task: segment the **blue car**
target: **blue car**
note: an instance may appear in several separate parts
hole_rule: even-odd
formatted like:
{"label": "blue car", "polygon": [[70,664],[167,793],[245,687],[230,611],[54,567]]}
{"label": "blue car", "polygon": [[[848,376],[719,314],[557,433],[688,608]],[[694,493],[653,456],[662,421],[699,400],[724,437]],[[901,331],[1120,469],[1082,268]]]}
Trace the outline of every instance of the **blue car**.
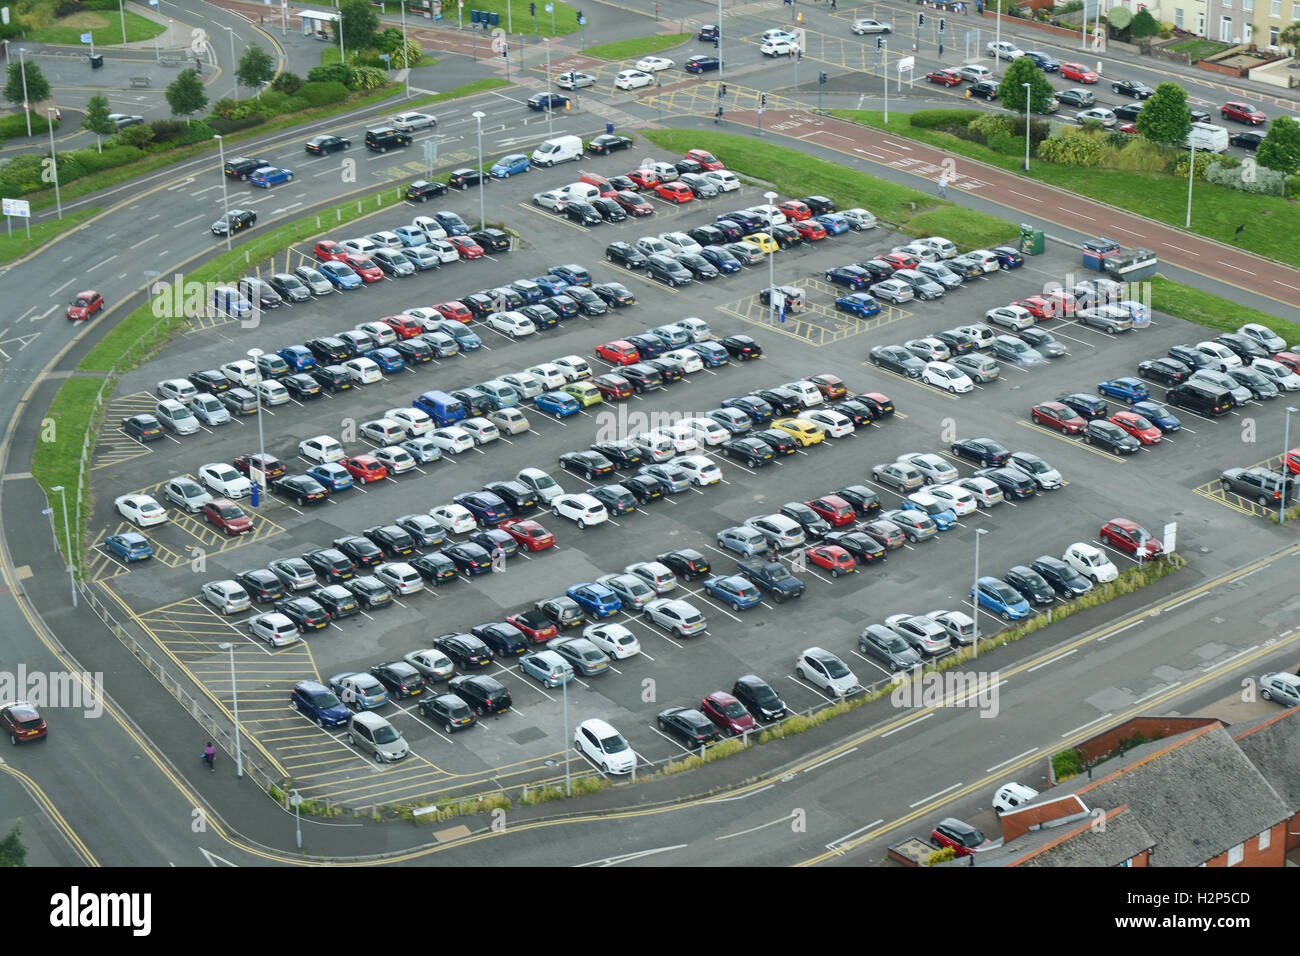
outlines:
{"label": "blue car", "polygon": [[686,491],[692,486],[692,481],[689,475],[680,467],[666,463],[659,463],[643,466],[638,470],[639,474],[650,476],[658,480],[663,484],[670,494],[674,494]]}
{"label": "blue car", "polygon": [[551,267],[549,273],[567,282],[571,285],[580,285],[586,287],[590,287],[592,283],[591,275],[586,269],[579,265],[570,263]]}
{"label": "blue car", "polygon": [[353,478],[346,468],[337,462],[328,462],[314,465],[306,469],[306,474],[322,485],[328,492],[332,492],[353,487]]}
{"label": "blue car", "polygon": [[366,352],[364,356],[375,362],[380,368],[382,372],[387,373],[402,371],[405,367],[405,363],[400,353],[390,347],[383,347]]}
{"label": "blue car", "polygon": [[499,528],[488,528],[472,532],[467,537],[468,541],[481,547],[491,555],[499,549],[505,558],[514,557],[518,552],[518,544],[512,536]]}
{"label": "blue car", "polygon": [[724,399],[720,404],[724,407],[736,408],[746,413],[753,423],[755,428],[762,428],[774,418],[775,411],[768,403],[754,396],[738,396]]}
{"label": "blue car", "polygon": [[833,284],[846,286],[856,291],[863,289],[872,281],[871,274],[864,269],[855,265],[846,265],[827,270],[825,274],[827,281]]}
{"label": "blue car", "polygon": [[412,225],[405,225],[397,227],[393,230],[401,240],[404,247],[414,247],[424,245],[428,240],[426,233],[419,227]]}
{"label": "blue car", "polygon": [[583,583],[569,587],[566,591],[567,596],[577,603],[588,613],[596,618],[604,618],[616,613],[622,609],[621,599],[609,588],[599,583]]}
{"label": "blue car", "polygon": [[561,294],[564,290],[570,287],[569,283],[563,279],[557,276],[548,274],[541,276],[534,277],[530,280],[537,285],[543,291],[546,296],[553,296]]}
{"label": "blue car", "polygon": [[1025,56],[1030,59],[1041,69],[1047,73],[1059,72],[1060,67],[1060,63],[1045,53],[1038,51],[1025,51]]}
{"label": "blue car", "polygon": [[472,351],[481,348],[482,340],[462,322],[444,319],[438,322],[436,330],[452,336],[462,351]]}
{"label": "blue car", "polygon": [[880,306],[877,300],[867,292],[855,292],[835,299],[835,305],[838,310],[847,312],[861,318],[867,318],[880,313]]}
{"label": "blue car", "polygon": [[821,223],[825,228],[829,235],[838,235],[847,232],[852,228],[849,220],[840,214],[836,213],[828,213],[811,217],[817,222]]}
{"label": "blue car", "polygon": [[449,236],[458,236],[467,235],[469,231],[468,225],[456,213],[445,210],[438,210],[432,216],[443,228]]}
{"label": "blue car", "polygon": [[280,349],[278,354],[294,372],[305,372],[316,368],[316,361],[314,355],[304,345],[296,344]]}
{"label": "blue car", "polygon": [[1130,410],[1146,418],[1159,428],[1162,433],[1170,433],[1180,429],[1181,421],[1164,406],[1154,401],[1140,401],[1133,404]]}
{"label": "blue car", "polygon": [[139,533],[127,531],[123,533],[110,535],[105,538],[104,545],[105,549],[112,555],[129,562],[139,561],[153,557],[153,550],[147,539]]}
{"label": "blue car", "polygon": [[729,576],[714,576],[703,581],[702,587],[714,598],[738,611],[750,608],[761,603],[761,594],[756,584],[742,575],[731,575]]}
{"label": "blue car", "polygon": [[1027,600],[1014,588],[1001,579],[990,576],[978,578],[977,587],[971,589],[971,597],[977,597],[980,606],[999,615],[1007,621],[1024,619],[1030,615],[1031,609]]}
{"label": "blue car", "polygon": [[293,177],[292,171],[284,168],[266,166],[259,168],[249,176],[248,181],[250,185],[266,188],[291,181]]}
{"label": "blue car", "polygon": [[1140,380],[1134,377],[1121,377],[1100,382],[1097,387],[1098,394],[1116,398],[1130,404],[1148,399],[1150,395],[1148,387]]}
{"label": "blue car", "polygon": [[700,255],[722,273],[727,274],[739,272],[742,267],[739,261],[727,250],[715,245],[710,245],[702,248]]}
{"label": "blue car", "polygon": [[901,504],[901,510],[915,510],[927,515],[933,520],[939,531],[949,530],[956,526],[957,521],[955,512],[936,501],[924,504],[906,498]]}
{"label": "blue car", "polygon": [[527,654],[519,658],[519,666],[521,671],[548,687],[557,687],[574,679],[574,671],[571,665],[555,651],[544,650],[531,654]]}
{"label": "blue car", "polygon": [[536,408],[559,419],[566,418],[579,412],[580,406],[575,398],[565,393],[557,391],[549,391],[537,396],[533,401]]}
{"label": "blue car", "polygon": [[1023,266],[1024,259],[1020,252],[1013,247],[1007,246],[997,246],[990,250],[994,253],[998,260],[1000,268],[1005,269],[1017,268]]}
{"label": "blue car", "polygon": [[226,314],[234,318],[244,318],[252,315],[252,305],[241,293],[231,287],[220,287],[213,290],[211,303],[218,313]]}
{"label": "blue car", "polygon": [[[555,312],[562,320],[577,316],[580,311],[578,304],[573,298],[563,294],[557,294],[544,299],[542,303]],[[540,279],[534,279],[534,281],[540,284]],[[551,275],[552,280],[559,278]]]}
{"label": "blue car", "polygon": [[527,155],[521,153],[507,155],[492,165],[489,171],[491,176],[495,178],[507,178],[512,175],[527,172],[531,167],[530,161]]}
{"label": "blue car", "polygon": [[711,341],[690,343],[687,347],[699,354],[704,365],[711,368],[729,364],[729,354],[724,347],[717,342]]}
{"label": "blue car", "polygon": [[729,550],[747,557],[758,554],[766,553],[768,549],[767,539],[757,530],[751,527],[742,525],[724,529],[716,534],[716,544],[720,548]]}
{"label": "blue car", "polygon": [[362,285],[363,279],[350,266],[345,263],[337,261],[323,262],[317,268],[335,288],[347,290],[358,288]]}
{"label": "blue car", "polygon": [[291,702],[300,712],[323,728],[331,728],[346,725],[350,720],[351,712],[328,687],[316,681],[305,680],[297,683],[291,692]]}
{"label": "blue car", "polygon": [[533,280],[518,280],[505,287],[512,290],[520,296],[526,304],[536,303],[549,294]]}
{"label": "blue car", "polygon": [[510,517],[510,512],[503,499],[492,492],[484,490],[460,494],[454,497],[453,502],[469,510],[480,524],[485,527],[493,527]]}

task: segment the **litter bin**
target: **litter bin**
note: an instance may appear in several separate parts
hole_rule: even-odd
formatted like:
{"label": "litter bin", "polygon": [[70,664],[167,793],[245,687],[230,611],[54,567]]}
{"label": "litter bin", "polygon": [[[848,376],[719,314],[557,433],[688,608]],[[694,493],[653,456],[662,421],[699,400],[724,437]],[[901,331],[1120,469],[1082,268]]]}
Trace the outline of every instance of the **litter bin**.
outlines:
{"label": "litter bin", "polygon": [[497,27],[500,22],[500,17],[499,12],[488,12],[489,20],[490,27]]}
{"label": "litter bin", "polygon": [[103,67],[104,63],[104,58],[102,54],[96,54],[89,57],[90,64],[93,69],[98,69]]}
{"label": "litter bin", "polygon": [[479,23],[480,17],[480,11],[474,8],[471,12],[471,23],[475,24]]}
{"label": "litter bin", "polygon": [[1045,236],[1043,230],[1032,230],[1027,240],[1024,244],[1023,252],[1032,255],[1039,255],[1044,253],[1045,249]]}
{"label": "litter bin", "polygon": [[611,122],[606,122],[606,134],[611,136],[614,132],[614,124]]}

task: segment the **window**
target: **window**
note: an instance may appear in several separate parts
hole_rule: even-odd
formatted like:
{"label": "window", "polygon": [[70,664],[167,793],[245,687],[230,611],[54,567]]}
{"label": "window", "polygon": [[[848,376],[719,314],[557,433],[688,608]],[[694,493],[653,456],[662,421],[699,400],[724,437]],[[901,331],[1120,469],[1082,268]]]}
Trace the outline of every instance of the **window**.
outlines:
{"label": "window", "polygon": [[1279,35],[1280,31],[1278,26],[1271,26],[1269,33],[1269,47],[1277,47],[1279,43]]}
{"label": "window", "polygon": [[1175,8],[1175,26],[1180,30],[1184,28],[1184,12],[1183,8]]}
{"label": "window", "polygon": [[1220,41],[1226,43],[1232,41],[1232,17],[1222,16],[1220,24]]}
{"label": "window", "polygon": [[1281,18],[1281,0],[1271,0],[1270,17]]}
{"label": "window", "polygon": [[1253,10],[1254,0],[1242,0],[1242,10],[1245,12],[1252,12]]}
{"label": "window", "polygon": [[1258,834],[1258,850],[1262,852],[1266,851],[1271,846],[1271,830],[1267,829]]}
{"label": "window", "polygon": [[1240,864],[1244,857],[1244,843],[1240,843],[1228,850],[1228,866],[1234,866]]}

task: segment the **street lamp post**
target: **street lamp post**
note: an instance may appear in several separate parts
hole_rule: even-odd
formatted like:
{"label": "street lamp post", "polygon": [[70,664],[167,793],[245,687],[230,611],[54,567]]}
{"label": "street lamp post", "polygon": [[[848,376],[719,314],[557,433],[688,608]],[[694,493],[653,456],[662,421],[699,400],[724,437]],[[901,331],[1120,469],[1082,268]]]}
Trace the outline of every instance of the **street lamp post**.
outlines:
{"label": "street lamp post", "polygon": [[295,789],[289,790],[289,802],[295,813],[296,844],[299,851],[302,847],[302,835],[300,819],[300,806],[303,801],[302,795]]}
{"label": "street lamp post", "polygon": [[69,520],[64,486],[52,486],[51,490],[59,493],[61,500],[65,530],[65,541],[67,552],[67,570],[69,575],[73,608],[75,608],[78,602],[75,578],[75,566],[73,562],[73,555]]}
{"label": "street lamp post", "polygon": [[882,52],[882,76],[884,91],[884,103],[883,120],[887,124],[889,119],[888,112],[888,55],[887,40],[882,40],[881,48]]}
{"label": "street lamp post", "polygon": [[[769,263],[769,308],[775,320],[777,308],[776,292],[774,281],[774,254],[768,251],[767,256]],[[764,195],[769,207],[773,205],[774,200],[778,194],[772,191],[767,191]]]}
{"label": "street lamp post", "polygon": [[[25,62],[24,55],[27,49],[23,48],[18,49],[20,60],[20,71],[22,79],[23,97],[23,107],[26,115],[27,135],[29,138],[32,134],[30,112],[28,101],[27,90],[25,75]],[[9,62],[9,39],[0,40],[4,47],[6,62]]]}
{"label": "street lamp post", "polygon": [[219,649],[229,652],[231,681],[236,754],[237,776],[242,778],[242,752],[240,732],[234,652],[234,643],[226,642],[218,645]]}
{"label": "street lamp post", "polygon": [[[265,452],[264,447],[261,399],[261,391],[259,387],[255,392],[257,403],[257,408],[259,443],[259,462],[257,470],[258,474],[258,483],[261,487],[262,495],[266,494],[265,473]],[[265,353],[259,348],[254,347],[248,350],[247,354],[256,366],[258,358]]]}
{"label": "street lamp post", "polygon": [[1028,83],[1021,83],[1026,93],[1026,100],[1025,123],[1024,129],[1025,135],[1025,153],[1024,170],[1028,173],[1029,167],[1030,125],[1031,95],[1031,85]]}
{"label": "street lamp post", "polygon": [[1281,469],[1283,479],[1279,509],[1279,525],[1284,524],[1287,498],[1287,487],[1288,467],[1286,458],[1289,442],[1289,419],[1291,414],[1298,409],[1294,407],[1287,407],[1284,422],[1284,442]]}
{"label": "street lamp post", "polygon": [[[227,31],[230,41],[231,66],[233,86],[232,93],[232,98],[238,100],[238,89],[237,66],[235,56],[235,50],[233,28],[229,26],[222,27]],[[341,30],[340,32],[340,41],[341,39]]]}
{"label": "street lamp post", "polygon": [[410,97],[409,79],[410,75],[409,51],[405,13],[405,0],[401,0],[401,15],[403,38],[403,63],[406,70],[405,93],[406,98]]}
{"label": "street lamp post", "polygon": [[994,52],[994,72],[996,73],[1001,61],[1000,34],[1001,18],[1001,10],[1002,0],[992,0],[997,4],[996,15],[996,34]]}
{"label": "street lamp post", "polygon": [[545,45],[546,55],[546,68],[547,90],[546,111],[548,126],[548,136],[552,135],[553,131],[553,112],[551,102],[551,84],[550,47],[549,42],[551,38],[547,37],[542,39]]}
{"label": "street lamp post", "polygon": [[219,142],[219,171],[221,178],[223,201],[223,217],[225,221],[225,240],[227,251],[231,251],[231,238],[232,226],[229,217],[228,199],[226,177],[224,173],[224,142],[221,134],[214,134],[214,138]]}
{"label": "street lamp post", "polygon": [[122,39],[123,45],[127,43],[124,14],[124,0],[119,0],[119,9],[122,34]]}
{"label": "street lamp post", "polygon": [[53,127],[55,108],[47,108],[47,122],[49,127],[52,171],[56,195],[57,218],[62,219],[61,199],[58,175],[57,160],[57,155],[55,149],[53,131]]}
{"label": "street lamp post", "polygon": [[476,121],[477,130],[478,169],[480,174],[479,188],[480,204],[480,229],[485,228],[485,205],[484,194],[486,186],[483,180],[482,135],[482,120],[486,115],[481,111],[476,111],[471,114]]}
{"label": "street lamp post", "polygon": [[1190,229],[1191,214],[1192,206],[1192,190],[1194,179],[1195,157],[1195,143],[1193,139],[1190,143],[1189,175],[1187,206],[1185,224],[1185,228]]}
{"label": "street lamp post", "polygon": [[[718,58],[718,80],[722,81],[724,67],[722,51],[722,21],[723,15],[722,4],[722,0],[718,0],[718,10],[716,47]],[[656,13],[658,13],[658,5],[656,5]]]}
{"label": "street lamp post", "polygon": [[978,622],[979,607],[978,592],[979,568],[979,547],[981,537],[988,533],[987,529],[980,528],[976,529],[975,546],[974,573],[971,598],[973,607],[972,618],[974,623],[972,648],[974,652],[972,657],[977,658],[978,654],[979,627]]}
{"label": "street lamp post", "polygon": [[569,755],[571,748],[568,731],[567,685],[569,681],[563,681],[562,686],[564,721],[564,736],[563,740],[565,751],[565,785],[566,797],[571,797],[570,759]]}

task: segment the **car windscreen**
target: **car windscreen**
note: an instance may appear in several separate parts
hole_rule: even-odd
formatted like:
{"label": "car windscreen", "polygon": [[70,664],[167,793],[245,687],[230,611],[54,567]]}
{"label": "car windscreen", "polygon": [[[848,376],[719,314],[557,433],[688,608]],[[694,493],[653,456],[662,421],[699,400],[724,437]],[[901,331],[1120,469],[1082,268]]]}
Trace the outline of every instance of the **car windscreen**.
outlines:
{"label": "car windscreen", "polygon": [[397,731],[389,725],[385,725],[376,729],[374,736],[375,742],[379,744],[386,744],[393,743],[401,739]]}

